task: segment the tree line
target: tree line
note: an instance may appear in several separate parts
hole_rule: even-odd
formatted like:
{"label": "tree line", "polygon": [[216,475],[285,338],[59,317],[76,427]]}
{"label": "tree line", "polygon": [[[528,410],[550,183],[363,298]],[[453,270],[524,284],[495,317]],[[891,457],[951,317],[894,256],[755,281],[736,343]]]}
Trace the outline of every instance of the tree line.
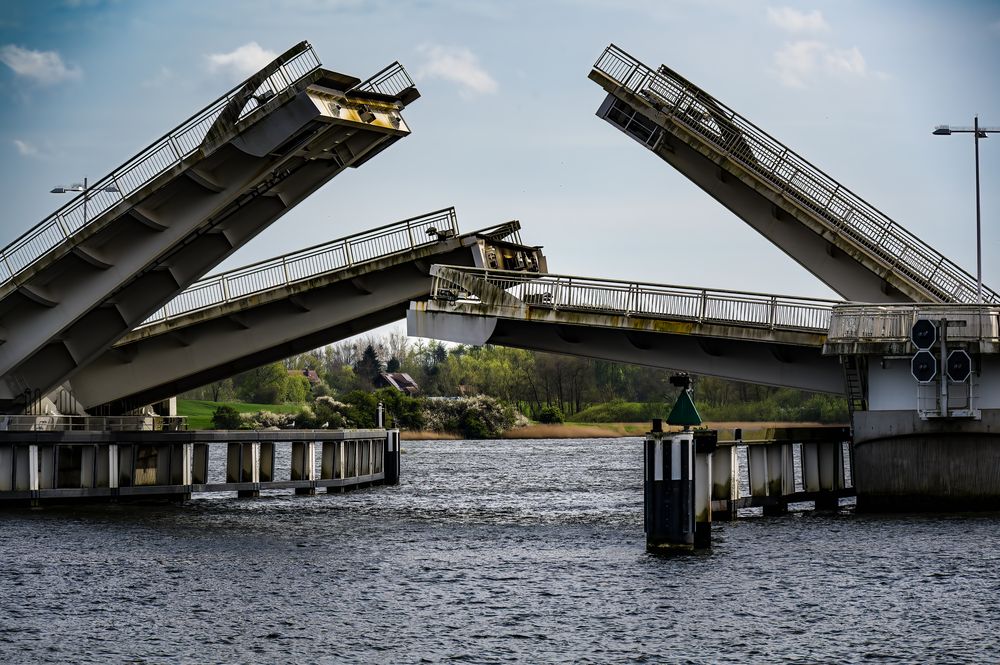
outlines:
{"label": "tree line", "polygon": [[[487,395],[498,399],[531,418],[549,422],[565,419],[587,422],[646,420],[646,411],[668,408],[678,391],[669,384],[669,370],[497,346],[450,346],[434,341],[414,341],[397,331],[380,337],[370,336],[341,342],[258,368],[189,392],[181,397],[217,401],[240,401],[266,404],[307,402],[321,396],[341,396],[358,391],[372,392],[380,372],[405,372],[419,385],[422,396],[443,397]],[[846,402],[840,397],[699,376],[694,381],[694,399],[706,420],[803,420],[827,422],[847,422]]]}

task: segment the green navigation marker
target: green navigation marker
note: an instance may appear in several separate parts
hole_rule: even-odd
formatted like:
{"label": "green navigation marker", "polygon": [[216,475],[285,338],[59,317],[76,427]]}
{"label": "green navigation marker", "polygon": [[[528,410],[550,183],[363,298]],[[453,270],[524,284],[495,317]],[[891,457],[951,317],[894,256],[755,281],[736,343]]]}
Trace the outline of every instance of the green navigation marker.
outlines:
{"label": "green navigation marker", "polygon": [[683,389],[680,393],[667,419],[669,425],[681,426],[686,428],[693,426],[701,425],[703,421],[691,397],[689,390]]}

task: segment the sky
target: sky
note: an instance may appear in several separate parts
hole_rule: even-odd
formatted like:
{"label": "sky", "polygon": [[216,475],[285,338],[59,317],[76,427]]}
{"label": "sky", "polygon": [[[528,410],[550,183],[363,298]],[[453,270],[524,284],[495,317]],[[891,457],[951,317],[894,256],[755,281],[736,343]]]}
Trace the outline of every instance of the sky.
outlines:
{"label": "sky", "polygon": [[[326,68],[365,78],[398,59],[416,80],[422,96],[403,113],[413,133],[362,167],[340,175],[227,260],[221,268],[237,266],[454,204],[463,232],[519,218],[524,241],[545,246],[550,272],[815,297],[838,296],[674,169],[594,115],[605,94],[586,74],[609,42],[651,65],[666,64],[754,122],[966,269],[975,272],[974,152],[971,135],[931,136],[936,124],[969,125],[977,112],[983,125],[1000,127],[1000,2],[932,2],[652,0],[509,1],[475,0],[273,0],[212,1],[6,0],[0,7],[0,196],[0,244],[4,246],[67,200],[49,193],[51,187],[103,176],[285,49],[303,39],[312,43]],[[981,143],[984,282],[1000,288],[1000,133]]]}

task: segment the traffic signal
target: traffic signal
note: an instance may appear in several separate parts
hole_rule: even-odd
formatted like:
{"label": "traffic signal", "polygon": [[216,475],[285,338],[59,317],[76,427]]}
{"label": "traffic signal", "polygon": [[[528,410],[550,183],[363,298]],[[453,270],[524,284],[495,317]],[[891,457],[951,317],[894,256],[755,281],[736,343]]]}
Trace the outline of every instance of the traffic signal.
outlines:
{"label": "traffic signal", "polygon": [[918,349],[923,350],[928,350],[934,345],[938,337],[938,333],[937,326],[930,320],[922,319],[915,322],[911,329],[911,340]]}
{"label": "traffic signal", "polygon": [[911,361],[911,373],[918,382],[924,384],[929,383],[934,380],[937,375],[937,361],[934,355],[930,352],[926,350],[921,350],[914,355]]}
{"label": "traffic signal", "polygon": [[969,379],[972,370],[971,363],[971,358],[965,350],[958,349],[950,352],[947,359],[947,374],[951,381],[958,383],[963,383]]}

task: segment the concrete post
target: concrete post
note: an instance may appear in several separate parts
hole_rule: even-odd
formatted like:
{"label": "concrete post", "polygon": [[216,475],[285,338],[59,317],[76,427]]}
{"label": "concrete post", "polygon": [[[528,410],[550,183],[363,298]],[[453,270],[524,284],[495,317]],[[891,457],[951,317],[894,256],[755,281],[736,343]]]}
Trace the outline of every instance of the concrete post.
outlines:
{"label": "concrete post", "polygon": [[38,470],[36,477],[37,489],[51,489],[55,487],[55,446],[51,445],[47,445],[39,446],[34,446],[36,451]]}
{"label": "concrete post", "polygon": [[192,483],[200,485],[208,483],[209,476],[208,472],[209,466],[209,445],[205,443],[195,443],[193,446],[192,479]]}
{"label": "concrete post", "polygon": [[120,473],[119,468],[120,460],[119,447],[117,443],[112,443],[107,446],[107,460],[108,464],[107,477],[108,486],[112,491],[112,495],[117,495],[120,481]]}
{"label": "concrete post", "polygon": [[748,463],[748,472],[751,496],[755,498],[762,498],[768,496],[768,474],[767,455],[765,446],[761,445],[750,445],[747,447]]}
{"label": "concrete post", "polygon": [[771,443],[764,446],[767,462],[767,480],[768,496],[777,500],[764,506],[763,511],[764,515],[779,515],[787,512],[787,502],[783,497],[794,492],[794,459],[791,443]]}
{"label": "concrete post", "polygon": [[273,442],[259,442],[259,482],[272,482],[274,479],[274,453],[275,447]]}
{"label": "concrete post", "polygon": [[736,518],[737,514],[735,503],[738,498],[739,484],[739,467],[737,453],[737,446],[734,440],[733,445],[721,446],[717,448],[712,457],[712,500],[718,506],[722,505],[726,507],[713,510],[713,520],[731,520]]}
{"label": "concrete post", "polygon": [[713,466],[713,458],[717,445],[717,431],[700,431],[695,434],[694,492],[695,498],[694,504],[695,522],[694,547],[700,549],[711,547],[712,498],[713,480],[712,474]]}
{"label": "concrete post", "polygon": [[400,434],[399,430],[388,430],[386,434],[385,445],[383,460],[384,484],[389,485],[399,485],[400,461]]}
{"label": "concrete post", "polygon": [[646,546],[647,551],[653,553],[667,553],[691,551],[694,547],[694,445],[692,432],[687,431],[671,436],[662,432],[659,421],[654,421],[653,430],[647,434],[644,446],[644,495]]}
{"label": "concrete post", "polygon": [[815,509],[830,509],[835,510],[839,508],[839,499],[836,494],[844,487],[843,449],[841,442],[825,442],[817,444],[817,471],[819,490],[828,495],[815,501]]}
{"label": "concrete post", "polygon": [[0,492],[13,490],[15,481],[15,457],[13,444],[6,446],[0,446]]}
{"label": "concrete post", "polygon": [[[337,468],[337,453],[340,441],[323,441],[322,444],[320,478],[324,480],[336,478]],[[338,493],[342,491],[342,488],[332,486],[327,488],[327,493]]]}
{"label": "concrete post", "polygon": [[[300,480],[315,481],[315,441],[301,441],[292,443],[291,480]],[[295,495],[315,495],[317,489],[313,486],[308,487],[300,487],[295,489]]]}
{"label": "concrete post", "polygon": [[81,448],[80,453],[80,477],[79,486],[82,488],[91,488],[96,487],[97,473],[97,445],[86,445]]}
{"label": "concrete post", "polygon": [[238,491],[238,497],[243,498],[254,498],[259,497],[260,491],[261,442],[253,442],[244,444],[243,475],[247,482],[253,483],[253,489]]}

